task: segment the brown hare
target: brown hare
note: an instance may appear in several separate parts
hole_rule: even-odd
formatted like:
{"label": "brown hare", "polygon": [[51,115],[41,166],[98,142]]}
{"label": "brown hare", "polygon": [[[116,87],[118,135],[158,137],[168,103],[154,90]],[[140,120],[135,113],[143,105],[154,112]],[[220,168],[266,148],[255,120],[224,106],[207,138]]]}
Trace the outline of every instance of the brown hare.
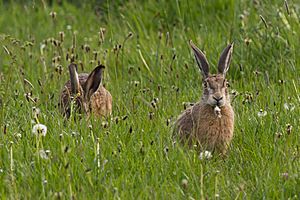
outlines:
{"label": "brown hare", "polygon": [[179,117],[175,123],[175,133],[179,134],[181,142],[186,143],[189,145],[195,144],[199,145],[201,151],[207,150],[207,151],[225,154],[233,136],[234,124],[234,112],[230,102],[230,96],[228,92],[227,83],[225,76],[230,64],[233,48],[233,43],[229,45],[223,50],[218,63],[218,73],[214,75],[209,73],[209,64],[203,52],[199,49],[190,40],[190,45],[193,51],[195,58],[203,77],[203,94],[201,100],[194,105],[185,110]]}
{"label": "brown hare", "polygon": [[69,118],[71,114],[71,106],[76,111],[81,113],[84,112],[89,115],[92,113],[96,116],[101,117],[106,117],[110,115],[112,111],[112,97],[109,91],[108,91],[101,85],[103,69],[106,68],[102,65],[97,66],[90,74],[83,73],[79,74],[77,72],[77,64],[71,63],[69,67],[70,80],[66,83],[60,97],[60,109],[62,113],[65,117]]}

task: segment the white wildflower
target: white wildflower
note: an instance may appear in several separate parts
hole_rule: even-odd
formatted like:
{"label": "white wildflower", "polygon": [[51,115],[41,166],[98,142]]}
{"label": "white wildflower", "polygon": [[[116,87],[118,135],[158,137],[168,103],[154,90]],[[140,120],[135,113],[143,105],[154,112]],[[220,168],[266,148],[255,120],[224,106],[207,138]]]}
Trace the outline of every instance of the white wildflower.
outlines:
{"label": "white wildflower", "polygon": [[258,117],[265,117],[267,115],[267,111],[265,111],[261,109],[259,109],[261,110],[257,113]]}
{"label": "white wildflower", "polygon": [[47,130],[47,126],[46,126],[42,124],[35,124],[32,129],[32,133],[35,135],[39,135],[41,134],[42,136],[46,136]]}
{"label": "white wildflower", "polygon": [[289,111],[293,111],[295,109],[295,105],[292,103],[284,103],[284,108]]}
{"label": "white wildflower", "polygon": [[201,160],[208,159],[212,158],[212,155],[210,151],[203,151],[205,152],[201,152],[199,156],[200,161]]}
{"label": "white wildflower", "polygon": [[72,28],[72,26],[71,25],[67,25],[67,30],[71,30]]}

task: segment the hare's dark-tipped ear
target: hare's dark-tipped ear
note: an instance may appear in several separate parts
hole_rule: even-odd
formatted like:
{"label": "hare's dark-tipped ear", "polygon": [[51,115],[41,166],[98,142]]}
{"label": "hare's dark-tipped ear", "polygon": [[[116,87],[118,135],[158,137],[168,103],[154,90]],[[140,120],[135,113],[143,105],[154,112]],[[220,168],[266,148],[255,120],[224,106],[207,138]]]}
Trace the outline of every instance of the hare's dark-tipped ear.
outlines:
{"label": "hare's dark-tipped ear", "polygon": [[209,74],[209,65],[207,60],[204,54],[199,48],[194,45],[192,41],[190,41],[190,45],[192,49],[197,63],[204,78],[207,78]]}
{"label": "hare's dark-tipped ear", "polygon": [[103,70],[105,67],[103,65],[99,65],[90,73],[84,85],[85,98],[89,99],[94,92],[96,92],[102,80],[102,76]]}
{"label": "hare's dark-tipped ear", "polygon": [[225,76],[227,71],[228,71],[232,55],[234,43],[232,43],[226,47],[223,51],[220,57],[218,65],[218,71],[219,73],[224,75]]}
{"label": "hare's dark-tipped ear", "polygon": [[75,95],[76,94],[80,93],[81,86],[80,86],[77,70],[77,65],[75,63],[71,63],[69,66],[70,81],[71,85],[71,94]]}

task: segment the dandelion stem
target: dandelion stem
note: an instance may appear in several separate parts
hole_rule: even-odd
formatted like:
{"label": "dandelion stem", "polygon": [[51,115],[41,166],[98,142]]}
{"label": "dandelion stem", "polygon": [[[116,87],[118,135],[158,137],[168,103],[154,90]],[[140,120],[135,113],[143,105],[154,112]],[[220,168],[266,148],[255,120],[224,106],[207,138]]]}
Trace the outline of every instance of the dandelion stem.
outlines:
{"label": "dandelion stem", "polygon": [[201,163],[200,174],[200,199],[202,200],[206,199],[204,198],[203,189],[203,167]]}

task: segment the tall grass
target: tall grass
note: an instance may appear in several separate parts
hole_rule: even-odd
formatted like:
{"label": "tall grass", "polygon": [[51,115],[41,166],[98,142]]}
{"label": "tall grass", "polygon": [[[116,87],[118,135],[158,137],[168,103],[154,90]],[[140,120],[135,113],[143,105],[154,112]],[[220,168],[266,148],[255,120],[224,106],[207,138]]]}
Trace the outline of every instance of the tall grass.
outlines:
{"label": "tall grass", "polygon": [[[0,118],[1,122],[0,143],[0,194],[2,199],[62,198],[93,199],[97,198],[110,199],[256,199],[298,199],[300,194],[299,110],[300,96],[299,62],[300,4],[296,1],[287,1],[288,11],[283,1],[241,1],[229,0],[199,1],[132,1],[123,2],[101,1],[96,4],[73,5],[67,2],[60,5],[55,2],[51,5],[37,1],[18,4],[13,1],[0,3],[0,49]],[[183,103],[199,101],[201,93],[201,76],[195,64],[188,43],[192,39],[206,54],[214,70],[221,51],[229,42],[235,41],[233,60],[227,76],[230,82],[232,92],[235,96],[232,102],[236,115],[234,138],[227,158],[223,159],[216,156],[209,160],[199,160],[199,152],[182,147],[172,136],[172,123],[184,108]],[[91,71],[99,61],[106,66],[104,84],[113,96],[113,114],[111,118],[101,121],[92,117],[88,119],[64,120],[57,107],[60,92],[68,77],[67,67],[73,55],[81,71]],[[46,137],[35,137],[31,129],[36,122],[32,107],[39,108],[38,122],[47,125],[48,131]],[[267,114],[260,117],[259,111]],[[60,31],[65,35],[62,41]]]}

